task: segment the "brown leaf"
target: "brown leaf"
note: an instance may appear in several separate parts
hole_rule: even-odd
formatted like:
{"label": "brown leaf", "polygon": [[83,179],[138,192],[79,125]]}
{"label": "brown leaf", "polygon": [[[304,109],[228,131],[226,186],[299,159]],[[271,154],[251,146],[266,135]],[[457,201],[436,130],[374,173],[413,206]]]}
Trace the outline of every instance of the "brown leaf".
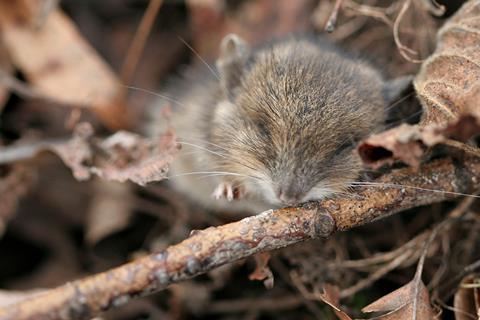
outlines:
{"label": "brown leaf", "polygon": [[103,151],[109,155],[109,160],[98,167],[89,168],[91,172],[106,180],[124,182],[129,180],[140,185],[144,185],[153,181],[159,181],[165,179],[169,168],[169,165],[180,148],[180,145],[176,142],[176,138],[173,132],[168,132],[161,137],[148,139],[132,133],[121,131],[108,138],[98,145]]}
{"label": "brown leaf", "polygon": [[468,114],[459,117],[458,120],[446,125],[439,125],[433,124],[423,127],[416,125],[409,125],[405,124],[375,135],[371,136],[359,144],[358,149],[359,155],[366,166],[376,169],[386,164],[391,164],[398,160],[414,167],[418,167],[426,150],[430,147],[443,143],[448,144],[458,150],[468,151],[465,145],[458,143],[454,145],[449,143],[449,139],[465,142],[476,135],[480,134],[480,122],[476,116]]}
{"label": "brown leaf", "polygon": [[340,308],[339,300],[340,300],[338,287],[329,284],[325,284],[323,288],[323,293],[318,296],[327,304],[333,308],[334,312],[339,319],[342,320],[351,320],[353,319],[349,316],[343,311]]}
{"label": "brown leaf", "polygon": [[[468,320],[473,319],[480,316],[480,302],[479,298],[480,292],[480,285],[478,282],[478,275],[469,275],[462,280],[458,289],[454,296],[454,302],[453,302],[455,317],[456,320]],[[474,286],[476,280],[477,282],[477,286]]]}
{"label": "brown leaf", "polygon": [[133,195],[128,185],[116,182],[109,182],[100,180],[95,182],[94,186],[95,192],[87,213],[86,230],[85,238],[88,244],[92,245],[114,233],[124,229],[128,226],[133,212],[131,207],[133,202],[132,197]]}
{"label": "brown leaf", "polygon": [[405,124],[392,129],[372,136],[363,141],[358,147],[358,151],[364,163],[370,167],[377,169],[385,164],[391,164],[396,160],[400,160],[414,167],[418,167],[426,146],[422,142],[421,134],[418,127]]}
{"label": "brown leaf", "polygon": [[471,0],[466,2],[448,22],[439,30],[436,51],[423,64],[414,82],[415,88],[424,108],[424,113],[420,125],[424,126],[432,123],[443,124],[457,118],[460,114],[469,112],[475,114],[479,114],[478,102],[480,97],[480,52],[477,48],[480,43],[480,21],[478,17],[480,13],[480,0]]}
{"label": "brown leaf", "polygon": [[[362,312],[384,312],[386,313],[373,319],[390,320],[399,320],[412,319],[413,314],[415,285],[415,280],[413,280],[402,287],[384,296],[362,309]],[[434,315],[430,303],[428,291],[421,280],[419,283],[419,288],[417,300],[417,306],[415,311],[417,320],[426,320],[433,319]]]}
{"label": "brown leaf", "polygon": [[169,131],[162,135],[154,138],[146,138],[131,132],[121,131],[103,140],[93,138],[93,129],[89,123],[81,123],[74,129],[74,135],[70,140],[50,142],[46,141],[28,145],[17,145],[3,149],[3,160],[0,156],[0,163],[8,163],[32,157],[42,151],[51,151],[58,155],[62,160],[72,171],[75,178],[79,180],[85,180],[90,178],[92,174],[96,175],[106,180],[124,182],[128,180],[141,185],[154,181],[165,179],[170,164],[180,147],[173,132]]}
{"label": "brown leaf", "polygon": [[0,114],[3,109],[4,105],[6,102],[9,96],[9,91],[6,86],[2,85],[2,81],[1,80],[2,74],[6,74],[10,75],[14,72],[13,66],[11,62],[5,47],[3,43],[0,38]]}
{"label": "brown leaf", "polygon": [[38,6],[41,1],[29,0],[20,0],[16,1],[0,0],[0,33],[9,54],[13,62],[23,73],[29,82],[43,95],[67,105],[90,107],[106,125],[116,128],[126,126],[128,122],[127,110],[123,102],[123,90],[111,69],[90,46],[80,34],[76,27],[60,9],[55,9],[48,15],[40,28],[34,24],[36,16],[41,13]]}
{"label": "brown leaf", "polygon": [[268,265],[269,259],[270,261],[271,256],[269,252],[265,252],[255,255],[254,257],[256,265],[254,272],[249,275],[249,280],[257,280],[261,281],[264,280],[265,287],[269,289],[273,287],[274,283],[274,279],[273,274]]}
{"label": "brown leaf", "polygon": [[62,160],[72,171],[75,178],[80,181],[89,179],[91,175],[89,168],[86,166],[87,162],[91,162],[93,158],[93,154],[88,141],[93,134],[93,129],[89,123],[80,123],[75,129],[73,138],[65,143],[47,145],[47,149],[49,149],[58,155]]}
{"label": "brown leaf", "polygon": [[[90,126],[84,123],[77,126],[75,137],[66,143],[53,145],[51,149],[61,157],[65,164],[71,168],[75,177],[79,180],[89,179],[92,173],[105,180],[123,182],[129,180],[140,185],[144,185],[153,181],[165,180],[170,164],[180,147],[173,132],[168,132],[162,136],[155,138],[144,138],[136,134],[123,131],[118,132],[103,140],[88,141],[92,133]],[[99,164],[92,164],[93,160]]]}

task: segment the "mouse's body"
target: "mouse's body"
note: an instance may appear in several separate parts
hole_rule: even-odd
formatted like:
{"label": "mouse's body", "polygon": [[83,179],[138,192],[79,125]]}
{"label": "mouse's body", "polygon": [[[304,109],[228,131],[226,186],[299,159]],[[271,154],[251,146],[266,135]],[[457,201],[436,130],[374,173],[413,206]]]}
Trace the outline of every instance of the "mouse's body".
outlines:
{"label": "mouse's body", "polygon": [[[290,37],[267,44],[253,50],[237,36],[229,35],[222,41],[216,74],[190,71],[181,82],[177,82],[167,94],[179,102],[171,103],[174,111],[170,122],[184,147],[181,154],[174,160],[171,169],[171,180],[176,188],[197,202],[211,209],[244,210],[254,212],[277,206],[292,205],[311,200],[316,200],[344,192],[352,181],[358,179],[362,166],[354,147],[358,141],[383,127],[386,116],[386,108],[396,88],[404,86],[405,80],[386,85],[379,72],[362,60],[350,57],[322,38]],[[163,130],[162,119],[151,121],[154,132]],[[156,106],[164,104],[169,102],[163,99]]]}

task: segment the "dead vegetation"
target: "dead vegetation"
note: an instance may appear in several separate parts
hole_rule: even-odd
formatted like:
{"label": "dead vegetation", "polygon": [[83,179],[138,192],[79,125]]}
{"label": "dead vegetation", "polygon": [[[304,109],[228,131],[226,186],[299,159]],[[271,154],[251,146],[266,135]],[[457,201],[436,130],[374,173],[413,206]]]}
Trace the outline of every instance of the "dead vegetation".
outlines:
{"label": "dead vegetation", "polygon": [[[212,319],[344,319],[363,318],[388,319],[478,319],[480,252],[477,194],[480,186],[480,162],[476,138],[479,132],[479,87],[480,1],[469,0],[459,9],[459,1],[442,1],[441,5],[429,0],[315,1],[266,0],[234,2],[221,0],[157,1],[99,1],[0,0],[0,256],[0,319]],[[214,57],[221,37],[233,31],[254,43],[294,31],[321,31],[327,27],[329,36],[383,64],[388,75],[416,74],[414,84],[418,99],[411,92],[390,108],[403,118],[390,124],[393,128],[363,141],[358,149],[372,178],[357,184],[351,196],[266,212],[250,217],[207,213],[160,183],[147,183],[164,179],[180,145],[171,129],[158,138],[142,137],[143,114],[152,96],[141,90],[129,90],[126,85],[153,91],[182,65]],[[398,124],[416,119],[418,101],[424,110],[418,124]]]}

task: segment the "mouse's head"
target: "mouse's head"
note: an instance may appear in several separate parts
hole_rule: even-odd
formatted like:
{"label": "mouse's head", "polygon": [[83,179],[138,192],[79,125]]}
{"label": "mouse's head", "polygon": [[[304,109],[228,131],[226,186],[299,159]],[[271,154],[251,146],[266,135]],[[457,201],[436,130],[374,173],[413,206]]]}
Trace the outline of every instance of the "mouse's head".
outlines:
{"label": "mouse's head", "polygon": [[248,45],[235,35],[228,35],[222,43],[220,57],[217,62],[224,99],[217,105],[211,131],[211,140],[225,156],[219,159],[221,165],[229,171],[250,176],[241,182],[249,193],[259,193],[270,202],[276,204],[291,205],[310,200],[316,200],[345,190],[349,183],[357,178],[361,169],[361,163],[355,150],[356,142],[382,127],[385,119],[386,88],[380,75],[365,62],[347,58],[327,43],[318,43],[306,40],[291,40],[280,42],[254,52],[249,49]]}

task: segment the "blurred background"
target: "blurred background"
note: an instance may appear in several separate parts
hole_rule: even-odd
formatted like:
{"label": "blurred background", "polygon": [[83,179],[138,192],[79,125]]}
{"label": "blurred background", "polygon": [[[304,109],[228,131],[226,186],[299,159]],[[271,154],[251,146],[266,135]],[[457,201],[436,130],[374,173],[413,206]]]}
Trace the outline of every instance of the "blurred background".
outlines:
{"label": "blurred background", "polygon": [[[30,145],[71,136],[76,124],[88,121],[99,137],[124,129],[142,133],[154,95],[144,90],[156,92],[172,77],[178,75],[189,65],[202,64],[199,57],[213,65],[222,36],[234,31],[254,45],[284,34],[309,32],[324,34],[349,49],[355,51],[379,67],[387,78],[416,73],[420,64],[414,61],[425,59],[434,50],[436,32],[445,20],[459,8],[463,0],[437,1],[447,9],[440,14],[429,0],[412,1],[398,20],[405,0],[344,0],[340,9],[335,7],[337,0],[203,0],[179,1],[106,0],[18,1],[0,0],[0,146]],[[210,213],[190,203],[162,182],[143,187],[128,183],[108,182],[95,178],[79,182],[57,156],[46,152],[4,160],[0,150],[0,304],[34,290],[52,287],[91,274],[106,270],[152,251],[161,250],[186,238],[191,230],[228,223],[244,217],[231,213]],[[296,245],[270,254],[269,264],[274,280],[274,288],[267,289],[263,281],[248,280],[256,265],[253,258],[225,266],[193,280],[175,285],[160,293],[132,302],[97,319],[336,319],[334,313],[316,295],[327,282],[338,287],[345,308],[351,316],[361,317],[361,307],[409,282],[414,275],[425,230],[451,210],[454,202],[420,208],[323,240]],[[474,226],[458,224],[439,236],[433,245],[425,266],[424,278],[436,306],[452,305],[454,288],[443,288],[442,283],[479,256],[478,223]],[[404,101],[408,118],[417,103],[411,94]],[[395,28],[402,44],[411,49],[401,54],[395,41]],[[327,34],[324,30],[328,20],[334,23],[333,32]],[[453,319],[453,313],[446,308],[440,318]],[[400,263],[396,257],[410,251]]]}

